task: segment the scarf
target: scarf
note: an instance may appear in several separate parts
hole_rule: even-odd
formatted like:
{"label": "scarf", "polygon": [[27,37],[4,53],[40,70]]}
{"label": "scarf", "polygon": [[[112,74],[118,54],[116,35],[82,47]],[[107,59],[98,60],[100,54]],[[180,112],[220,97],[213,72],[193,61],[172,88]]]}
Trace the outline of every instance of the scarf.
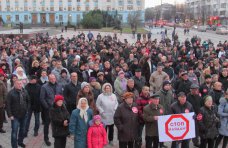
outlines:
{"label": "scarf", "polygon": [[[85,121],[86,124],[88,120],[87,110],[89,109],[88,103],[88,100],[85,98],[80,98],[78,102],[77,108],[81,111],[80,112],[79,114],[81,118]],[[87,102],[87,105],[85,109],[82,109],[81,107],[81,103],[83,100]]]}

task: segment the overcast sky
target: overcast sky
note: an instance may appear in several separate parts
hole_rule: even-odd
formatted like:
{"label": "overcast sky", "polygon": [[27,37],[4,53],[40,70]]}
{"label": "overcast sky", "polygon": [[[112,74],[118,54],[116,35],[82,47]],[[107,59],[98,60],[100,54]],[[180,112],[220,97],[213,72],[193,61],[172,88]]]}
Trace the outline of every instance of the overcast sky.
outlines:
{"label": "overcast sky", "polygon": [[[146,8],[151,7],[158,5],[162,4],[161,3],[161,0],[145,0],[145,6]],[[174,4],[175,2],[175,0],[162,0],[162,3],[169,3]],[[185,0],[176,0],[176,3],[184,3]]]}

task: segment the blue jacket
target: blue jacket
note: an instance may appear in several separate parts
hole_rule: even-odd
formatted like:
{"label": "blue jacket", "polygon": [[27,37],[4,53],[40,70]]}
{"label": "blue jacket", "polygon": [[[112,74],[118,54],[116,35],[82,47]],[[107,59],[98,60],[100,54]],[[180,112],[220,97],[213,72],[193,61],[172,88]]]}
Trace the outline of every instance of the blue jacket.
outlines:
{"label": "blue jacket", "polygon": [[88,117],[88,121],[86,122],[82,119],[80,115],[80,110],[78,109],[74,109],[71,115],[69,126],[69,129],[70,133],[74,135],[74,148],[87,148],[87,131],[89,127],[89,121],[92,120],[93,112],[91,109],[88,109],[87,112]]}
{"label": "blue jacket", "polygon": [[[50,109],[52,107],[54,100],[55,95],[62,95],[62,86],[57,83],[56,82],[56,86],[55,87],[51,86],[53,85],[49,83],[51,82],[49,82],[45,84],[41,87],[40,96],[40,100],[43,108],[46,109]],[[55,89],[55,90],[53,89],[54,87]]]}
{"label": "blue jacket", "polygon": [[219,133],[224,136],[228,136],[228,99],[225,99],[223,96],[220,100],[220,103],[218,109],[218,113],[220,116],[220,121],[221,125],[219,129]]}

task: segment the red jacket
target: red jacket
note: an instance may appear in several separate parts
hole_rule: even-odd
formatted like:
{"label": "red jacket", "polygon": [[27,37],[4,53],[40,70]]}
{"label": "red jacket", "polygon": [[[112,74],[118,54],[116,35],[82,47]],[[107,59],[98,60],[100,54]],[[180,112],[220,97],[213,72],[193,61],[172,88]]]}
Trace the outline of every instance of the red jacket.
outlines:
{"label": "red jacket", "polygon": [[88,148],[103,148],[107,143],[107,136],[106,131],[103,125],[102,124],[98,125],[93,124],[89,129],[87,135]]}

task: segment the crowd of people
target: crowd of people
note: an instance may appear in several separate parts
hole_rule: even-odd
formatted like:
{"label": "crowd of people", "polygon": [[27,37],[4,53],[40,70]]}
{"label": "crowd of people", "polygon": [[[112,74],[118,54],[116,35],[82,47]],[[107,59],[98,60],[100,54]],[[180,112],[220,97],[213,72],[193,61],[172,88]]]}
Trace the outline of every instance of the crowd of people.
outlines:
{"label": "crowd of people", "polygon": [[[67,137],[73,139],[75,148],[102,148],[106,145],[113,146],[114,130],[116,126],[118,133],[119,148],[141,148],[143,139],[145,137],[146,148],[168,147],[166,143],[159,142],[158,129],[158,116],[194,112],[195,128],[196,138],[172,142],[171,148],[189,148],[191,139],[195,147],[206,148],[217,148],[222,141],[222,148],[227,148],[228,134],[228,42],[220,42],[217,46],[210,41],[204,41],[195,36],[181,44],[176,33],[173,42],[166,37],[159,41],[151,38],[151,34],[141,36],[141,34],[137,34],[137,42],[131,45],[126,39],[122,43],[117,36],[103,36],[99,34],[95,37],[91,32],[86,36],[82,31],[71,38],[55,37],[39,34],[34,38],[26,40],[19,36],[4,37],[0,38],[0,133],[5,133],[3,123],[11,121],[11,148],[26,147],[23,140],[29,136],[30,122],[34,118],[34,137],[38,136],[43,125],[44,141],[47,146],[51,146],[49,135],[49,128],[51,124],[55,148],[66,148]],[[145,135],[142,134],[145,126]]]}

